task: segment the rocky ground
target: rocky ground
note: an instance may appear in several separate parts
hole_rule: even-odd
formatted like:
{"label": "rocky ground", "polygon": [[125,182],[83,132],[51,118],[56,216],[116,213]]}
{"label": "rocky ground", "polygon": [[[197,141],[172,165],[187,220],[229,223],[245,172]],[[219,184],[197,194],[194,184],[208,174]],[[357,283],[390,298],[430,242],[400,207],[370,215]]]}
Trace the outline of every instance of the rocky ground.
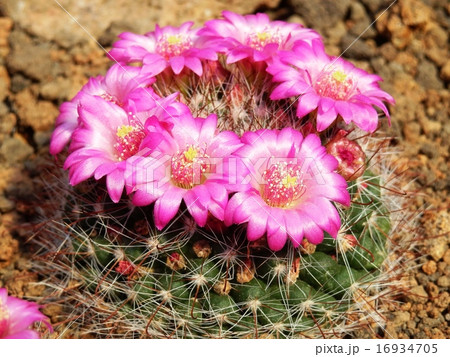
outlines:
{"label": "rocky ground", "polygon": [[162,25],[176,25],[188,20],[202,21],[219,16],[223,9],[244,13],[266,11],[272,18],[302,23],[319,31],[325,38],[329,53],[344,56],[366,70],[377,73],[384,78],[383,89],[392,94],[398,103],[392,109],[392,127],[387,130],[396,138],[392,144],[400,148],[399,165],[407,166],[406,178],[415,181],[414,207],[421,212],[417,265],[409,278],[413,290],[401,298],[403,302],[401,309],[391,313],[383,338],[450,338],[449,286],[450,282],[450,119],[450,56],[449,52],[450,2],[439,0],[340,0],[254,0],[242,2],[235,0],[164,0],[131,2],[124,0],[0,0],[0,286],[6,286],[13,295],[39,299],[43,289],[34,283],[40,279],[29,267],[34,248],[32,236],[36,228],[35,219],[43,203],[35,199],[42,171],[42,163],[48,160],[48,143],[60,103],[72,98],[89,77],[104,73],[110,63],[94,39],[105,48],[109,48],[119,33],[126,30],[141,33],[152,30],[156,22]]}

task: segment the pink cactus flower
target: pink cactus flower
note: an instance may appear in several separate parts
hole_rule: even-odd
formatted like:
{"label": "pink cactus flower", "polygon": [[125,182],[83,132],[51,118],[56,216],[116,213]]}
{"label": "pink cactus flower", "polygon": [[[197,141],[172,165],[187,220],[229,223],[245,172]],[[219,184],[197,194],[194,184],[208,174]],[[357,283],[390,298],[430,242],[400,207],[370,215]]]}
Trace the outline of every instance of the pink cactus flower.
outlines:
{"label": "pink cactus flower", "polygon": [[248,223],[247,236],[249,241],[258,240],[266,234],[269,247],[275,251],[282,249],[289,237],[295,248],[301,243],[304,237],[313,244],[319,244],[323,239],[323,230],[327,231],[331,236],[336,237],[341,224],[339,215],[331,200],[349,206],[350,200],[346,180],[334,171],[338,165],[337,160],[326,152],[317,135],[311,134],[304,138],[301,133],[290,128],[286,128],[280,131],[262,129],[255,132],[246,132],[242,138],[243,146],[234,154],[242,159],[242,165],[236,170],[238,179],[237,184],[241,183],[241,189],[231,197],[227,206],[224,221],[226,225]]}
{"label": "pink cactus flower", "polygon": [[6,288],[0,288],[0,339],[35,339],[39,338],[39,333],[28,328],[35,322],[41,322],[45,324],[50,331],[53,331],[49,318],[39,311],[40,306],[33,302],[29,302],[12,296],[8,296]]}
{"label": "pink cactus flower", "polygon": [[164,129],[157,120],[150,118],[146,124],[146,128],[149,132],[142,145],[150,151],[149,157],[136,157],[128,163],[129,170],[126,176],[128,193],[133,193],[133,204],[143,206],[155,202],[154,210],[155,224],[158,229],[163,229],[179,210],[180,204],[184,201],[189,212],[199,226],[205,226],[209,213],[221,221],[224,217],[224,211],[228,201],[228,192],[224,184],[228,174],[227,167],[224,163],[229,155],[242,145],[240,140],[236,134],[231,132],[217,132],[217,115],[211,115],[206,118],[195,118],[191,115],[186,115],[169,130]]}
{"label": "pink cactus flower", "polygon": [[[50,152],[53,156],[59,154],[69,142],[75,129],[76,129],[79,123],[78,112],[78,106],[83,105],[82,99],[84,94],[102,97],[104,99],[125,108],[128,104],[130,94],[137,88],[148,86],[154,82],[154,78],[141,75],[141,68],[125,67],[115,63],[108,71],[105,76],[98,76],[90,79],[87,84],[83,86],[81,90],[71,101],[63,103],[60,108],[60,113],[56,120],[55,129],[52,135],[50,143]],[[147,90],[151,95],[157,97],[149,87]]]}
{"label": "pink cactus flower", "polygon": [[72,142],[69,149],[70,153],[64,164],[64,168],[69,170],[70,184],[75,185],[93,176],[97,181],[106,175],[106,184],[109,195],[114,202],[119,202],[125,185],[124,174],[127,160],[135,155],[140,155],[141,144],[146,135],[144,125],[147,118],[153,116],[158,118],[170,127],[170,121],[175,119],[179,113],[188,110],[186,106],[174,101],[176,94],[163,99],[154,101],[151,97],[145,96],[148,110],[144,112],[129,112],[112,102],[101,97],[84,94],[80,100],[83,104],[78,107],[79,124],[72,136]]}
{"label": "pink cactus flower", "polygon": [[292,51],[280,53],[279,58],[271,65],[266,70],[273,75],[273,81],[282,83],[271,93],[271,99],[280,99],[299,96],[297,106],[297,116],[300,118],[317,109],[317,130],[322,131],[329,127],[339,115],[348,124],[352,122],[363,130],[370,132],[376,131],[378,124],[378,114],[373,106],[379,107],[390,120],[389,113],[383,101],[394,104],[394,100],[390,95],[381,90],[378,83],[381,78],[356,67],[345,59],[328,56],[321,41],[313,40],[312,44],[304,43],[297,43]]}
{"label": "pink cactus flower", "polygon": [[109,53],[110,58],[121,63],[143,62],[143,70],[151,76],[155,76],[162,72],[169,66],[175,74],[179,74],[186,67],[201,77],[203,71],[202,60],[208,60],[217,61],[217,56],[216,49],[210,46],[206,46],[202,37],[198,36],[198,29],[190,30],[194,22],[187,22],[179,27],[166,26],[162,28],[157,25],[154,31],[141,35],[126,32],[119,35],[120,40],[113,44],[113,48]]}
{"label": "pink cactus flower", "polygon": [[305,41],[309,42],[314,39],[320,39],[320,35],[316,32],[310,29],[306,29],[301,24],[288,23],[281,21],[270,21],[268,15],[261,13],[243,16],[229,11],[223,11],[224,20],[211,20],[205,23],[204,28],[199,33],[210,41],[208,42],[223,49],[227,56],[227,63],[233,63],[248,58],[255,62],[269,61],[278,50],[290,50],[297,41]]}

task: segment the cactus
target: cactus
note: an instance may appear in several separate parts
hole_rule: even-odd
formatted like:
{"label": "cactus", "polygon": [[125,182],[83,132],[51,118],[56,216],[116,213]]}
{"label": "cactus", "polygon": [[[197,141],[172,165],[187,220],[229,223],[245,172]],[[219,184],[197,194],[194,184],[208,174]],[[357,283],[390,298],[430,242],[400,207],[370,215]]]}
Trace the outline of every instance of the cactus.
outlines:
{"label": "cactus", "polygon": [[[64,173],[54,170],[56,178],[49,184],[46,200],[53,203],[47,213],[51,218],[38,235],[42,250],[35,267],[45,278],[44,283],[51,292],[48,302],[62,303],[66,323],[83,333],[104,337],[143,338],[259,338],[344,337],[365,329],[377,333],[383,326],[386,306],[402,287],[399,283],[408,257],[404,254],[414,243],[404,235],[415,225],[406,210],[408,196],[400,187],[400,178],[391,167],[392,155],[380,134],[365,134],[353,127],[337,122],[320,132],[314,130],[314,123],[320,124],[316,111],[297,119],[293,99],[270,100],[269,95],[275,86],[264,65],[241,62],[227,64],[225,56],[220,55],[219,61],[205,63],[202,77],[186,71],[175,77],[165,70],[157,75],[151,87],[157,97],[167,98],[176,92],[194,115],[203,116],[216,113],[220,130],[231,130],[240,135],[249,130],[291,128],[306,134],[314,132],[331,153],[339,159],[343,147],[352,158],[345,156],[337,171],[347,180],[351,204],[348,208],[335,202],[342,223],[336,238],[326,233],[322,242],[314,244],[304,238],[299,246],[295,242],[270,250],[266,235],[255,241],[248,241],[246,225],[226,225],[209,212],[206,224],[198,224],[182,205],[176,217],[160,230],[153,214],[154,205],[136,206],[129,195],[115,196],[110,189],[109,181],[88,179],[71,188]],[[138,153],[125,139],[142,135],[134,127],[123,125],[117,128],[118,141],[115,145],[123,160]],[[197,153],[191,145],[183,160]],[[297,178],[288,175],[288,189]],[[344,83],[345,74],[340,73],[336,80]],[[359,167],[351,168],[356,161]]]}
{"label": "cactus", "polygon": [[398,293],[400,275],[405,257],[403,253],[412,242],[402,235],[410,224],[406,221],[404,204],[386,183],[389,179],[385,171],[375,176],[373,167],[350,185],[353,205],[340,211],[343,224],[337,238],[326,237],[321,244],[315,245],[305,242],[298,250],[289,245],[279,252],[272,252],[264,241],[247,242],[244,227],[211,225],[205,228],[197,227],[187,213],[182,215],[162,232],[155,229],[151,212],[148,208],[131,207],[126,197],[118,203],[112,203],[99,183],[91,181],[74,188],[67,187],[62,179],[59,197],[68,197],[63,204],[63,220],[53,221],[40,236],[45,253],[52,252],[55,257],[49,261],[38,261],[38,269],[48,277],[46,284],[63,299],[68,321],[83,332],[110,337],[244,338],[273,337],[279,338],[344,336],[365,328],[376,330],[383,327],[383,304]]}

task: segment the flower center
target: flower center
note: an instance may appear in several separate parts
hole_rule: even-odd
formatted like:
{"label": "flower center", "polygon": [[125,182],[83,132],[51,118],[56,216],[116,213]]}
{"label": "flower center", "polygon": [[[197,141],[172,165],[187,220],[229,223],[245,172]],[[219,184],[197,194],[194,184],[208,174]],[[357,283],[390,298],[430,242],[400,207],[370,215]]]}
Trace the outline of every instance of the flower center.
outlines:
{"label": "flower center", "polygon": [[136,154],[139,150],[140,145],[142,141],[145,136],[145,132],[140,124],[136,123],[136,125],[122,125],[117,128],[116,135],[117,139],[116,143],[114,147],[117,151],[119,161],[123,161]]}
{"label": "flower center", "polygon": [[3,305],[1,301],[0,302],[0,338],[4,337],[8,331],[9,321],[10,314],[8,309]]}
{"label": "flower center", "polygon": [[275,44],[280,45],[282,40],[278,29],[272,30],[265,28],[263,31],[250,34],[247,40],[247,45],[256,50],[262,50],[266,45],[271,44]]}
{"label": "flower center", "polygon": [[206,149],[202,149],[197,146],[190,145],[182,152],[178,152],[172,157],[171,166],[171,178],[178,187],[189,189],[204,182],[207,173],[210,172],[210,165],[208,160],[209,156],[205,153]]}
{"label": "flower center", "polygon": [[328,97],[337,100],[345,100],[349,98],[352,94],[355,88],[355,83],[352,77],[340,70],[336,70],[332,71],[328,70],[324,70],[319,76],[314,84],[314,88],[318,94],[324,97]]}
{"label": "flower center", "polygon": [[265,183],[266,184],[261,185],[261,195],[267,204],[274,207],[289,208],[304,194],[306,187],[303,181],[303,173],[298,165],[290,163],[283,162],[271,165],[267,170],[265,170],[262,177]]}
{"label": "flower center", "polygon": [[184,34],[178,34],[174,35],[165,35],[160,38],[156,46],[156,52],[166,59],[177,56],[181,55],[184,51],[188,50],[193,47],[193,42],[189,36]]}

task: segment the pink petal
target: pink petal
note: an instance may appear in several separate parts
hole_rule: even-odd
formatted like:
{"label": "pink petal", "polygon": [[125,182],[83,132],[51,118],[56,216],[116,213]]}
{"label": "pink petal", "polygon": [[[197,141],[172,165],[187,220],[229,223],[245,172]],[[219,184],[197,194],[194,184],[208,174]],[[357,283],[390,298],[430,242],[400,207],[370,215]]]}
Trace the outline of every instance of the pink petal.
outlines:
{"label": "pink petal", "polygon": [[199,76],[201,76],[203,72],[203,70],[201,62],[197,57],[189,57],[185,59],[185,66],[192,70],[195,73]]}
{"label": "pink petal", "polygon": [[311,91],[306,93],[298,98],[297,108],[297,112],[296,113],[297,117],[301,118],[307,114],[308,114],[317,108],[319,100],[319,98],[315,93]]}
{"label": "pink petal", "polygon": [[285,98],[289,98],[303,93],[301,88],[298,84],[298,82],[291,81],[287,81],[282,83],[276,87],[273,91],[270,96],[270,99],[275,100],[283,99]]}
{"label": "pink petal", "polygon": [[270,250],[277,251],[282,249],[286,243],[287,239],[287,231],[283,211],[284,210],[276,208],[268,209],[267,240]]}
{"label": "pink petal", "polygon": [[155,226],[161,231],[168,223],[177,213],[186,190],[174,186],[170,186],[168,190],[155,202],[154,211]]}
{"label": "pink petal", "polygon": [[338,213],[335,207],[326,199],[322,197],[318,197],[308,202],[304,202],[299,209],[305,214],[310,217],[313,222],[323,230],[327,231],[332,237],[336,237],[340,226],[340,218]]}
{"label": "pink petal", "polygon": [[203,227],[206,223],[208,214],[208,207],[211,200],[211,197],[207,189],[204,185],[199,185],[190,190],[186,191],[184,198],[187,208],[191,215],[199,226]]}
{"label": "pink petal", "polygon": [[346,123],[348,123],[352,120],[353,116],[353,114],[351,110],[351,106],[348,105],[347,102],[343,101],[337,101],[335,107],[336,107],[336,111],[340,114]]}
{"label": "pink petal", "polygon": [[304,230],[304,234],[308,241],[313,244],[318,244],[322,242],[323,240],[323,231],[312,221],[310,217],[305,214],[301,212],[298,212],[299,216],[299,222],[302,226]]}
{"label": "pink petal", "polygon": [[185,65],[185,61],[184,57],[180,56],[175,56],[177,57],[170,58],[169,62],[173,71],[175,74],[179,74],[183,69]]}
{"label": "pink petal", "polygon": [[124,172],[121,170],[117,169],[108,174],[106,180],[107,189],[110,196],[113,202],[118,203],[122,195],[125,183],[124,176]]}
{"label": "pink petal", "polygon": [[87,158],[83,161],[78,162],[69,168],[69,174],[70,184],[73,186],[77,185],[82,182],[93,176],[95,171],[97,167],[105,162],[104,158],[98,157],[90,157],[92,158]]}
{"label": "pink petal", "polygon": [[143,190],[138,190],[133,193],[132,198],[132,203],[136,206],[145,206],[149,205],[155,201],[158,197],[147,192]]}
{"label": "pink petal", "polygon": [[239,192],[235,194],[234,194],[229,201],[225,210],[225,212],[224,223],[228,226],[235,223],[243,223],[241,222],[234,222],[233,216],[237,208],[242,205],[243,202],[248,199],[251,194],[246,192]]}
{"label": "pink petal", "polygon": [[254,241],[262,237],[265,232],[266,232],[267,226],[268,214],[264,209],[260,208],[259,210],[254,211],[250,218],[248,222],[247,231],[247,237],[249,241]]}
{"label": "pink petal", "polygon": [[231,64],[239,61],[250,56],[251,54],[249,50],[247,49],[234,49],[228,54],[226,63],[229,64]]}
{"label": "pink petal", "polygon": [[159,74],[164,71],[167,67],[168,63],[164,58],[159,55],[155,54],[147,54],[143,59],[143,67],[142,72],[143,74],[147,74],[150,76],[155,76]]}
{"label": "pink petal", "polygon": [[304,234],[303,229],[303,227],[299,220],[299,217],[296,210],[286,210],[286,212],[284,218],[286,223],[286,227],[288,235],[294,246],[294,247],[298,247],[298,245],[302,242]]}
{"label": "pink petal", "polygon": [[55,155],[59,154],[70,140],[71,136],[77,125],[77,123],[74,125],[66,125],[68,124],[57,126],[53,132],[50,141],[50,148],[49,150],[51,155]]}
{"label": "pink petal", "polygon": [[211,114],[201,122],[201,128],[198,140],[200,144],[204,142],[209,144],[212,140],[215,134],[216,134],[217,122],[217,115],[213,114]]}
{"label": "pink petal", "polygon": [[317,114],[317,129],[318,131],[322,131],[329,127],[333,121],[337,118],[337,114],[335,109],[333,105],[328,111],[324,112],[320,105]]}

